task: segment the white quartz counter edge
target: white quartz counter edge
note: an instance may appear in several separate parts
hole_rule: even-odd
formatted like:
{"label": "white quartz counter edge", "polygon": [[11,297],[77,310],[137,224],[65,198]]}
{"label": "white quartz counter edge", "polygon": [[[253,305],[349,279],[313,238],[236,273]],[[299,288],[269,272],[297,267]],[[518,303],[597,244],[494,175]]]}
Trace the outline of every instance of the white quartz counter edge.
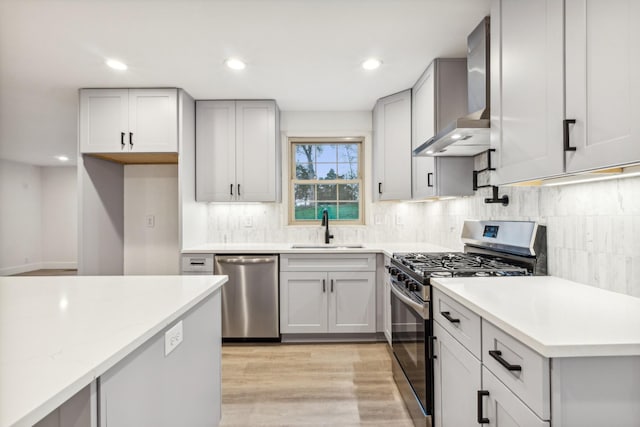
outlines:
{"label": "white quartz counter edge", "polygon": [[[212,253],[219,254],[259,254],[276,253],[280,254],[295,253],[313,253],[324,254],[347,253],[382,253],[388,256],[401,252],[453,252],[454,250],[438,245],[427,243],[362,243],[362,248],[350,248],[346,247],[332,248],[329,246],[349,245],[352,243],[342,243],[334,242],[325,248],[292,248],[297,243],[245,243],[223,244],[207,244],[189,248],[183,248],[182,254],[208,254]],[[304,245],[308,245],[311,243],[299,243]]]}
{"label": "white quartz counter edge", "polygon": [[529,276],[523,277],[434,279],[430,282],[434,287],[531,348],[543,356],[550,358],[571,357],[640,356],[640,299],[551,276]]}
{"label": "white quartz counter edge", "polygon": [[[17,405],[6,405],[6,402],[0,401],[0,427],[9,426],[13,427],[24,426],[31,426],[55,409],[107,371],[136,349],[215,292],[228,280],[227,276],[188,277],[179,275],[179,280],[198,281],[207,282],[207,286],[199,290],[189,301],[178,308],[169,312],[157,323],[144,331],[134,339],[121,345],[116,351],[106,354],[89,369],[81,373],[75,372],[69,377],[50,388],[56,390],[44,400],[34,398],[28,402],[20,401],[20,408],[14,407]],[[11,392],[10,388],[19,386],[23,384],[8,384],[0,379],[1,393],[2,399],[5,400],[6,394]],[[135,282],[137,276],[113,276],[125,281]],[[79,276],[74,280],[84,280],[88,282],[97,277],[85,276]],[[155,277],[165,281],[169,276],[138,276],[147,279]],[[11,278],[3,278],[1,284],[10,283]],[[46,280],[52,278],[38,277],[29,280]],[[4,361],[0,359],[0,367],[4,370]],[[100,276],[99,279],[104,279],[109,276]],[[69,366],[62,366],[63,370]],[[25,406],[29,410],[22,410]],[[10,302],[5,300],[2,304]],[[6,343],[0,342],[0,346]],[[28,395],[23,397],[32,397]]]}

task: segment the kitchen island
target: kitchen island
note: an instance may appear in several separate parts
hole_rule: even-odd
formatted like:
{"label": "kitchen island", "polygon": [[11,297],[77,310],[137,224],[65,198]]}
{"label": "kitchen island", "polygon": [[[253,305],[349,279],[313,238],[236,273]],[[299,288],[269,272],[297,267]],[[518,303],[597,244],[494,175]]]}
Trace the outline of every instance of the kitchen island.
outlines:
{"label": "kitchen island", "polygon": [[86,277],[0,277],[0,426],[30,426],[41,421],[45,425],[71,425],[63,420],[70,410],[75,425],[96,425],[99,416],[101,425],[118,425],[117,415],[136,421],[131,425],[141,422],[140,416],[150,416],[151,425],[176,425],[171,418],[198,407],[197,413],[188,415],[194,420],[211,420],[216,425],[220,417],[220,288],[227,280],[227,276],[110,276]]}
{"label": "kitchen island", "polygon": [[489,425],[502,425],[505,419],[517,420],[513,425],[568,427],[602,426],[637,427],[640,419],[640,299],[550,276],[488,277],[433,279],[434,350],[435,404],[440,426],[471,425],[478,419]]}

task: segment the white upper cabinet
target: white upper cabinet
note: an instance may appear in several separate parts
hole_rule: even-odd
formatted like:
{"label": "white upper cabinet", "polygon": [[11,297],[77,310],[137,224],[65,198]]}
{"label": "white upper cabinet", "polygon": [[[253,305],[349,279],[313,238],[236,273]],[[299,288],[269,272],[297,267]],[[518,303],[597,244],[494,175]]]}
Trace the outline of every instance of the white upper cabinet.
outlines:
{"label": "white upper cabinet", "polygon": [[196,101],[196,200],[201,201],[234,201],[235,171],[236,155],[235,144],[236,136],[235,101]]}
{"label": "white upper cabinet", "polygon": [[[440,130],[454,120],[467,115],[467,77],[466,60],[457,58],[438,58],[432,62],[412,88],[412,149],[416,148],[434,136]],[[460,196],[473,194],[473,157],[425,157],[421,156],[412,158],[412,199],[446,196]]]}
{"label": "white upper cabinet", "polygon": [[279,172],[277,168],[276,149],[277,140],[276,135],[276,106],[274,101],[236,101],[236,177],[238,188],[238,201],[276,201],[276,176]]}
{"label": "white upper cabinet", "polygon": [[572,172],[621,165],[640,161],[640,81],[638,71],[640,67],[640,24],[640,2],[636,0],[565,0],[566,72],[566,119],[575,120],[575,124],[568,124],[569,134],[569,145],[576,150],[566,153],[566,170]]}
{"label": "white upper cabinet", "polygon": [[278,130],[278,112],[275,101],[196,101],[196,197],[198,201],[227,202],[268,202],[277,201],[279,197],[279,166],[277,134]]}
{"label": "white upper cabinet", "polygon": [[374,199],[379,201],[384,200],[407,200],[411,198],[411,89],[379,99],[374,107],[373,120],[374,124],[373,147],[374,186],[373,191]]}
{"label": "white upper cabinet", "polygon": [[177,89],[82,89],[80,93],[80,149],[82,153],[125,153],[129,152],[148,153],[176,153],[178,149],[178,112]]}
{"label": "white upper cabinet", "polygon": [[496,184],[524,181],[561,174],[564,166],[562,141],[563,99],[563,44],[562,1],[552,0],[531,1],[511,0],[494,0],[492,5],[491,22],[491,145],[495,150],[494,165],[497,169],[493,177]]}
{"label": "white upper cabinet", "polygon": [[[435,88],[434,63],[432,63],[423,74],[413,87],[412,92],[412,149],[414,149],[435,135]],[[435,168],[435,159],[432,157],[412,157],[412,197],[416,199],[435,196],[435,188],[432,183],[433,175]]]}
{"label": "white upper cabinet", "polygon": [[498,185],[551,177],[564,174],[605,168],[640,162],[640,88],[640,80],[633,74],[640,68],[640,50],[636,47],[640,36],[640,3],[635,0],[547,0],[541,1],[493,0],[491,28],[491,145],[496,149],[494,165],[497,169],[491,183]]}

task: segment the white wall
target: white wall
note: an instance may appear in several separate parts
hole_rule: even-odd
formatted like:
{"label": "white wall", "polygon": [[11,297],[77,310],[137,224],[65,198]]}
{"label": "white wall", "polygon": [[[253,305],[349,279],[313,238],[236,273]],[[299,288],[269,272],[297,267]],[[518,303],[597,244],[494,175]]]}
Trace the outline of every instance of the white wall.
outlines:
{"label": "white wall", "polygon": [[0,275],[8,275],[33,270],[40,268],[42,263],[41,216],[42,205],[41,196],[41,167],[19,163],[0,159]]}
{"label": "white wall", "polygon": [[77,167],[41,167],[42,209],[42,254],[43,268],[77,268],[77,232],[78,228],[77,215]]}
{"label": "white wall", "polygon": [[[124,275],[155,274],[179,274],[179,254],[180,250],[178,233],[178,165],[125,165],[124,170]],[[153,226],[147,225],[147,216],[153,216]]]}
{"label": "white wall", "polygon": [[75,167],[42,167],[4,160],[0,160],[0,275],[10,275],[45,268],[77,268],[77,180]]}

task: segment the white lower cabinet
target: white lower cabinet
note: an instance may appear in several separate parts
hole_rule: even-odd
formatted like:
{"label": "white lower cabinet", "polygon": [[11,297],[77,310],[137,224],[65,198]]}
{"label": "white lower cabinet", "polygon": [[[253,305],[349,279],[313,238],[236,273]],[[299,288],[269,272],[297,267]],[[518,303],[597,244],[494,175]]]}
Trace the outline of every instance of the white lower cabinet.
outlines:
{"label": "white lower cabinet", "polygon": [[328,299],[326,295],[326,286],[327,274],[323,272],[288,272],[281,273],[280,300],[281,311],[280,322],[281,333],[305,333],[326,332],[328,328],[328,318],[327,313]]}
{"label": "white lower cabinet", "polygon": [[480,316],[469,307],[434,288],[432,293],[434,304],[434,422],[436,427],[451,427],[484,425],[492,427],[594,427],[598,426],[639,427],[640,416],[640,356],[546,357]]}
{"label": "white lower cabinet", "polygon": [[375,255],[365,254],[324,255],[320,254],[282,254],[281,259],[280,290],[280,329],[283,334],[329,333],[376,333],[376,288]]}
{"label": "white lower cabinet", "polygon": [[482,375],[483,389],[479,395],[478,400],[482,410],[478,412],[478,422],[480,422],[480,417],[484,418],[484,424],[490,427],[546,427],[550,426],[550,422],[542,420],[533,412],[490,371],[486,367],[482,367]]}
{"label": "white lower cabinet", "polygon": [[[436,427],[453,427],[479,425],[507,427],[550,426],[541,417],[549,418],[548,404],[549,400],[549,359],[544,358],[484,320],[467,308],[435,288],[433,292],[434,310],[434,324],[434,419]],[[504,365],[519,364],[516,370],[510,370]],[[498,359],[506,364],[498,364]],[[546,393],[541,389],[547,386]]]}
{"label": "white lower cabinet", "polygon": [[375,332],[375,272],[283,272],[281,276],[281,287],[280,291],[281,305],[281,333],[344,333]]}
{"label": "white lower cabinet", "polygon": [[481,389],[481,362],[470,352],[466,349],[437,322],[434,322],[434,336],[437,338],[434,343],[434,391],[435,427],[457,427],[471,425],[477,410],[477,391]]}

